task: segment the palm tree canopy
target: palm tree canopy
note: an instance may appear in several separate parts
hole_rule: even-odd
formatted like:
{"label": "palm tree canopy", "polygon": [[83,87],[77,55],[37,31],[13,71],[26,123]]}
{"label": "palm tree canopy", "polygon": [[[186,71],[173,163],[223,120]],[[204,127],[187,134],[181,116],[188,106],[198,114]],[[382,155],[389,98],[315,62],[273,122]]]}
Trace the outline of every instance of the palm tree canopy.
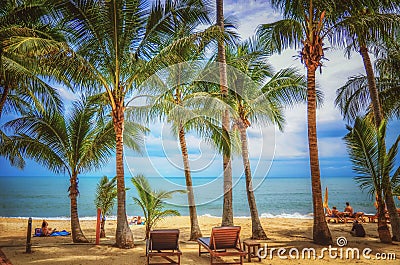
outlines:
{"label": "palm tree canopy", "polygon": [[42,74],[39,60],[35,57],[34,50],[39,49],[42,42],[47,43],[56,42],[62,40],[62,36],[52,27],[46,23],[45,16],[47,12],[45,1],[25,0],[27,1],[16,1],[2,0],[0,3],[0,90],[2,98],[0,114],[14,112],[20,113],[28,110],[32,107],[39,108],[62,110],[62,103],[56,90],[45,82],[39,75]]}
{"label": "palm tree canopy", "polygon": [[150,185],[147,179],[142,175],[138,175],[130,179],[132,183],[136,189],[139,197],[133,197],[134,202],[142,208],[147,226],[150,228],[160,220],[166,216],[173,215],[179,216],[180,214],[178,211],[169,209],[164,210],[164,200],[171,198],[174,193],[186,193],[186,190],[175,190],[171,191],[157,190],[153,190]]}
{"label": "palm tree canopy", "polygon": [[361,189],[367,189],[372,196],[376,191],[381,193],[384,189],[382,179],[384,175],[391,176],[394,181],[397,179],[400,171],[399,167],[396,168],[395,161],[398,149],[398,145],[400,140],[400,135],[390,149],[386,152],[385,147],[384,140],[386,136],[386,122],[385,120],[377,131],[373,122],[368,119],[356,118],[353,129],[349,125],[348,128],[349,132],[344,138],[351,161],[353,164],[353,169],[358,175],[354,178],[360,185]]}
{"label": "palm tree canopy", "polygon": [[117,198],[116,177],[110,179],[109,180],[107,176],[103,176],[100,180],[96,187],[96,193],[95,202],[96,208],[100,208],[102,211],[103,216],[105,216],[110,215],[116,199]]}
{"label": "palm tree canopy", "polygon": [[45,112],[38,110],[32,111],[26,115],[6,123],[5,126],[8,130],[12,130],[12,135],[6,145],[1,148],[2,153],[8,155],[7,148],[11,147],[19,150],[23,156],[34,160],[56,173],[66,172],[71,176],[73,172],[80,173],[86,172],[97,168],[106,163],[113,152],[115,140],[115,136],[112,124],[110,120],[106,123],[101,119],[97,119],[96,113],[97,111],[96,105],[88,99],[84,99],[81,101],[74,102],[70,113],[66,114],[57,112]]}

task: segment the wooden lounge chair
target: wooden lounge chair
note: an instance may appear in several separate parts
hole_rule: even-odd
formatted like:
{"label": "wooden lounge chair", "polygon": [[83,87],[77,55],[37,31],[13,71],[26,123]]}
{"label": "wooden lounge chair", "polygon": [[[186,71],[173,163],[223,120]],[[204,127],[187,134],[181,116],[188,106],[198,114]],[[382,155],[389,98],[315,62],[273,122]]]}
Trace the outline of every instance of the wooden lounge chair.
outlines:
{"label": "wooden lounge chair", "polygon": [[[150,231],[150,235],[146,242],[146,248],[147,264],[180,264],[180,257],[182,253],[179,248],[178,240],[179,238],[179,229],[165,229],[163,230],[154,230]],[[158,263],[150,263],[150,259],[153,257],[160,257],[166,260],[168,262]],[[177,256],[177,262],[170,258],[172,256]]]}
{"label": "wooden lounge chair", "polygon": [[[230,262],[224,264],[243,264],[243,257],[246,256],[247,252],[243,251],[242,246],[240,242],[240,233],[241,227],[237,226],[231,226],[227,227],[216,227],[212,228],[211,237],[202,237],[197,239],[199,246],[199,256],[204,253],[210,253],[210,264],[221,264],[213,260],[219,257],[234,256],[232,257],[238,256],[240,260],[239,262]],[[202,252],[201,250],[202,247],[208,251]]]}

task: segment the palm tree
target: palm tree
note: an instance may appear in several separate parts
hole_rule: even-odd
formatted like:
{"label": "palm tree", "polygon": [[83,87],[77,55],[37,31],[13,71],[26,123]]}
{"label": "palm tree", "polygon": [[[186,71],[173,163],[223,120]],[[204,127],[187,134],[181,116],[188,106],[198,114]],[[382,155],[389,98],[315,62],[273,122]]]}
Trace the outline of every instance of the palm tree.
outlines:
{"label": "palm tree", "polygon": [[[372,45],[388,39],[388,36],[395,34],[396,30],[400,22],[400,17],[397,13],[400,6],[398,1],[375,1],[374,0],[361,2],[357,1],[344,5],[340,5],[339,12],[346,15],[340,22],[336,24],[333,33],[332,41],[342,46],[347,46],[348,54],[352,49],[360,52],[365,67],[368,86],[368,92],[370,99],[372,112],[377,130],[385,116],[382,110],[382,104],[380,99],[373,68],[369,54],[369,49]],[[400,218],[397,211],[392,192],[389,176],[383,176],[385,184],[385,198],[388,210],[391,217],[393,236],[394,240],[400,241]]]}
{"label": "palm tree", "polygon": [[246,181],[246,189],[248,201],[252,222],[252,239],[266,239],[267,237],[261,224],[259,217],[252,185],[252,177],[248,149],[247,130],[253,122],[264,124],[276,124],[282,130],[284,121],[283,108],[285,103],[290,105],[297,101],[305,101],[306,95],[306,83],[302,77],[298,75],[294,69],[284,69],[274,74],[271,66],[266,62],[269,52],[265,51],[256,38],[245,41],[236,47],[231,47],[227,49],[226,58],[228,65],[241,72],[241,75],[235,75],[230,82],[231,91],[230,102],[234,126],[233,128],[239,131],[241,142],[241,147],[244,170]]}
{"label": "palm tree", "polygon": [[97,185],[96,189],[96,193],[95,202],[96,208],[101,209],[102,217],[101,222],[101,226],[100,237],[102,238],[106,237],[105,228],[106,216],[110,215],[115,203],[117,196],[116,181],[116,177],[109,180],[107,176],[103,176]]}
{"label": "palm tree", "polygon": [[49,42],[61,39],[52,28],[43,24],[41,18],[46,15],[47,11],[44,1],[19,1],[1,0],[0,3],[0,105],[0,118],[3,113],[15,112],[19,113],[32,107],[42,108],[62,109],[62,103],[56,90],[46,83],[38,76],[39,62],[34,57],[32,53],[21,52],[17,52],[15,46],[16,41],[23,47],[31,46],[31,52],[34,52],[40,42]]}
{"label": "palm tree", "polygon": [[11,145],[19,150],[23,157],[29,158],[39,163],[55,173],[67,173],[70,179],[69,195],[70,199],[71,215],[71,226],[73,242],[88,242],[83,233],[80,227],[78,213],[77,198],[79,194],[78,185],[78,178],[79,174],[98,168],[102,165],[107,162],[112,153],[115,140],[113,128],[111,122],[105,123],[102,119],[97,119],[96,115],[97,107],[89,100],[85,99],[74,103],[68,118],[65,118],[63,113],[55,112],[45,112],[38,110],[34,110],[24,116],[8,122],[5,126],[14,130],[14,135],[10,137],[9,145],[2,146],[6,151]]}
{"label": "palm tree", "polygon": [[146,235],[146,239],[148,238],[151,230],[156,224],[157,222],[161,220],[165,217],[171,215],[179,216],[180,214],[178,211],[169,209],[164,210],[164,204],[163,200],[171,198],[174,193],[184,193],[187,191],[181,190],[165,191],[161,190],[157,191],[153,190],[152,189],[147,179],[142,175],[137,175],[137,176],[130,178],[137,191],[139,197],[133,197],[134,202],[139,205],[142,209],[144,214],[145,219]]}
{"label": "palm tree", "polygon": [[386,243],[392,243],[389,230],[387,228],[385,214],[385,201],[384,201],[387,183],[383,180],[385,175],[389,176],[393,174],[392,179],[396,180],[400,173],[400,167],[395,168],[395,160],[398,149],[398,144],[400,140],[400,135],[391,148],[387,152],[385,143],[386,133],[386,123],[383,119],[378,131],[370,120],[366,119],[356,118],[354,128],[348,127],[350,132],[344,138],[346,142],[349,155],[353,165],[353,170],[359,174],[355,178],[362,189],[368,188],[371,195],[376,193],[376,197],[378,205],[378,231],[381,242]]}
{"label": "palm tree", "polygon": [[[224,183],[223,190],[224,192],[222,222],[221,226],[233,226],[233,206],[232,183],[232,175],[231,154],[231,150],[229,149],[229,145],[226,145],[222,151],[223,153],[223,163]],[[226,63],[225,52],[225,45],[224,40],[218,39],[218,57],[220,80],[220,92],[222,97],[228,96],[227,77]],[[229,110],[225,109],[222,121],[222,133],[224,138],[229,142],[230,120],[229,114]],[[217,26],[219,26],[222,32],[224,29],[224,23],[223,0],[216,0],[217,18]]]}
{"label": "palm tree", "polygon": [[168,0],[163,3],[156,1],[151,5],[146,1],[121,0],[85,1],[55,1],[56,15],[62,18],[61,24],[65,32],[70,48],[62,50],[57,54],[42,58],[45,62],[44,66],[51,68],[55,76],[68,76],[74,83],[87,88],[100,90],[106,94],[111,110],[116,140],[116,171],[118,196],[116,240],[116,245],[121,248],[129,248],[133,246],[133,235],[129,228],[126,216],[126,200],[123,159],[123,138],[125,119],[124,115],[127,105],[126,98],[132,95],[141,81],[152,75],[158,67],[168,65],[174,59],[172,51],[176,48],[195,43],[202,46],[202,38],[211,38],[220,33],[216,27],[212,27],[187,38],[180,39],[166,47],[162,45],[168,41],[170,36],[174,35],[174,25],[187,21],[196,20],[205,21],[203,14],[204,6],[200,0]]}
{"label": "palm tree", "polygon": [[285,19],[269,24],[261,25],[258,30],[258,33],[265,42],[266,47],[272,51],[281,51],[286,48],[291,47],[297,48],[301,47],[300,57],[307,69],[307,110],[308,132],[309,150],[313,204],[314,223],[313,226],[313,241],[318,244],[327,245],[332,243],[332,237],[326,222],[324,212],[322,201],[322,192],[321,188],[316,121],[316,92],[315,73],[318,67],[322,67],[322,60],[324,57],[323,41],[325,36],[324,31],[331,23],[326,15],[326,11],[329,6],[330,2],[326,1],[318,1],[308,0],[300,1],[278,0],[271,0],[272,6],[283,13]]}

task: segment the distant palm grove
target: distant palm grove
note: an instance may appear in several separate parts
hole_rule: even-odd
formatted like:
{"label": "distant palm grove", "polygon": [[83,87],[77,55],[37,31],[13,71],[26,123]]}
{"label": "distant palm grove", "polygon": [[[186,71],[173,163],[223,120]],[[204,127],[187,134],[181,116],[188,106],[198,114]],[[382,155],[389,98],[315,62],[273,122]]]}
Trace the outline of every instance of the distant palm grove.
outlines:
{"label": "distant palm grove", "polygon": [[[400,220],[393,197],[400,195],[400,167],[395,163],[400,135],[392,146],[386,146],[386,127],[400,116],[400,1],[372,0],[308,0],[302,1],[270,0],[270,6],[281,15],[281,20],[259,25],[253,37],[242,41],[233,21],[224,15],[224,0],[177,0],[0,0],[0,154],[13,166],[24,168],[26,158],[33,160],[55,173],[63,173],[69,176],[70,186],[69,190],[72,238],[75,243],[89,242],[80,228],[78,209],[79,175],[100,168],[115,156],[117,210],[116,247],[129,248],[134,246],[133,235],[128,224],[126,209],[126,190],[124,166],[124,147],[141,153],[143,139],[149,131],[148,124],[157,120],[168,123],[181,149],[190,218],[190,241],[203,235],[198,222],[186,136],[189,132],[210,140],[223,158],[223,198],[221,226],[234,225],[233,214],[231,156],[236,153],[242,156],[248,203],[251,215],[253,239],[266,239],[267,235],[261,224],[253,190],[247,130],[253,124],[285,128],[285,108],[300,103],[307,103],[307,121],[308,140],[313,212],[313,242],[322,245],[332,244],[332,237],[325,218],[320,177],[316,109],[324,100],[316,82],[316,74],[324,65],[325,54],[327,48],[342,49],[347,56],[360,56],[365,68],[365,74],[350,78],[343,87],[337,87],[335,104],[348,124],[349,134],[343,135],[359,188],[367,188],[376,199],[380,242],[400,241]],[[287,68],[275,70],[268,57],[293,47],[304,65],[303,69]],[[66,107],[56,86],[64,86],[80,98]],[[386,221],[386,212],[390,215],[391,232]]]}

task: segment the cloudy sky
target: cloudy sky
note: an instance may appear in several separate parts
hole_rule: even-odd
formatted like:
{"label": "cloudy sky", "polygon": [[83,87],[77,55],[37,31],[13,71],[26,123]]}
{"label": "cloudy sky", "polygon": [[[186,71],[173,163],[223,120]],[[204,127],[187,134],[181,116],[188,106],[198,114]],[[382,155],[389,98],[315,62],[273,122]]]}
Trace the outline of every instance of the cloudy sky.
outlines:
{"label": "cloudy sky", "polygon": [[[273,127],[261,127],[254,124],[248,129],[250,154],[254,177],[304,177],[309,176],[308,153],[306,122],[306,105],[300,105],[286,111],[287,123],[282,133]],[[325,54],[329,61],[325,61],[321,74],[317,73],[317,82],[325,97],[324,104],[318,111],[318,130],[321,177],[342,176],[353,176],[342,137],[346,134],[345,125],[338,110],[333,105],[336,89],[345,84],[348,77],[364,73],[361,57],[354,53],[351,59],[347,59],[342,51],[331,49]],[[146,138],[144,154],[139,157],[126,149],[126,174],[132,174],[142,173],[148,176],[183,176],[181,156],[177,139],[169,133],[170,129],[167,123],[157,123],[150,126],[152,131]],[[225,16],[234,16],[238,22],[240,35],[245,39],[253,35],[258,25],[275,21],[280,19],[280,15],[271,10],[267,0],[225,0]],[[189,134],[187,138],[191,165],[194,177],[221,176],[222,170],[221,156],[209,145],[194,134]],[[276,70],[288,67],[296,67],[305,74],[305,68],[296,57],[298,51],[288,50],[281,54],[272,56],[270,60]],[[12,168],[4,160],[0,159],[2,171],[1,175],[53,175],[35,163],[29,163],[23,172]],[[85,173],[92,176],[115,175],[115,162],[113,158],[101,171]],[[235,176],[239,177],[243,170],[240,157],[234,157],[233,162],[233,171]],[[392,124],[389,132],[392,139],[399,133],[399,122]],[[73,99],[74,95],[60,88],[60,92],[67,101]]]}

